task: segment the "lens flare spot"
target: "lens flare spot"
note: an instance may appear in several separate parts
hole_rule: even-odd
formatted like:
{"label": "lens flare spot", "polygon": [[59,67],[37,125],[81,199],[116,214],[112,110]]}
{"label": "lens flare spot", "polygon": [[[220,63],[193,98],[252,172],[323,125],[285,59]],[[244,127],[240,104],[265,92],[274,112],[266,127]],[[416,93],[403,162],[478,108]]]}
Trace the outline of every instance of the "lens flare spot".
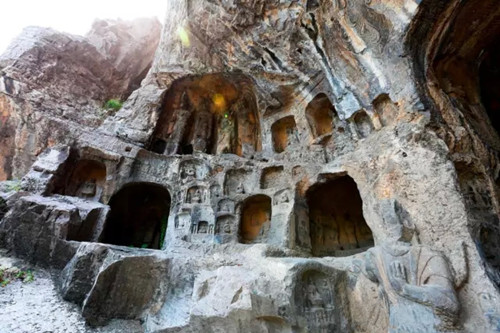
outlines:
{"label": "lens flare spot", "polygon": [[214,94],[212,98],[213,105],[215,110],[218,112],[222,112],[226,110],[226,101],[223,95],[221,94]]}
{"label": "lens flare spot", "polygon": [[190,45],[190,40],[188,31],[182,26],[179,26],[177,30],[177,34],[181,42],[184,47],[189,47]]}

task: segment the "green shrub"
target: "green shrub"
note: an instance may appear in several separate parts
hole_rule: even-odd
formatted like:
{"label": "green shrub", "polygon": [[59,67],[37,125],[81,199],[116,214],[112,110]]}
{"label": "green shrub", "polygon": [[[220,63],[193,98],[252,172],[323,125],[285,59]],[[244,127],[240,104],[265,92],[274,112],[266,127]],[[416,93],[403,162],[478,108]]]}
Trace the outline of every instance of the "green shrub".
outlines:
{"label": "green shrub", "polygon": [[33,282],[35,278],[34,274],[31,270],[27,270],[25,271],[14,267],[9,269],[4,268],[0,267],[0,287],[5,287],[11,282],[15,280],[20,280],[24,283],[29,283]]}
{"label": "green shrub", "polygon": [[107,101],[104,106],[107,109],[112,109],[116,111],[117,111],[121,108],[123,104],[120,100],[116,99],[111,99]]}
{"label": "green shrub", "polygon": [[18,192],[22,190],[21,181],[22,180],[11,180],[13,181],[9,181],[7,185],[7,190],[9,191],[13,191]]}

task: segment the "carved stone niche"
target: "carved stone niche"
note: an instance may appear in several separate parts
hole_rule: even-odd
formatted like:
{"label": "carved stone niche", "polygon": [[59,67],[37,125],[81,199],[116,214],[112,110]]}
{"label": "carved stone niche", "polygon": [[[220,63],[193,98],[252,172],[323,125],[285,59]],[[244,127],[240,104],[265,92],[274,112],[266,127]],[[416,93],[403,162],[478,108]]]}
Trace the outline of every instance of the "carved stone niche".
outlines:
{"label": "carved stone niche", "polygon": [[67,171],[67,176],[63,186],[57,190],[57,193],[65,195],[83,198],[94,201],[98,201],[101,199],[104,189],[106,181],[106,167],[104,163],[95,160],[81,159],[72,165],[71,169]]}
{"label": "carved stone niche", "polygon": [[226,243],[233,242],[237,240],[238,229],[236,217],[232,215],[224,215],[218,217],[215,228],[215,242],[221,244]]}
{"label": "carved stone niche", "polygon": [[298,137],[297,128],[295,120],[293,116],[287,116],[275,122],[271,127],[272,137],[274,150],[276,153],[280,153],[286,150],[287,147],[298,143]]}
{"label": "carved stone niche", "polygon": [[295,282],[294,297],[297,324],[308,332],[315,333],[322,333],[351,332],[349,308],[349,303],[346,291],[347,285],[346,274],[342,272],[330,272],[327,274],[319,270],[311,269],[298,274]]}
{"label": "carved stone niche", "polygon": [[309,226],[312,254],[316,256],[342,256],[351,255],[365,250],[374,245],[373,235],[363,216],[362,201],[356,184],[352,178],[347,175],[331,175],[332,177],[312,186],[306,193],[306,201],[309,220]]}
{"label": "carved stone niche", "polygon": [[[215,225],[215,216],[210,206],[196,206],[193,210],[191,216],[191,229],[190,227],[191,239],[193,241],[197,241],[199,237],[210,236],[214,235]],[[202,242],[206,242],[203,239]]]}
{"label": "carved stone niche", "polygon": [[390,125],[396,121],[398,117],[398,112],[399,112],[398,108],[394,102],[393,102],[388,94],[381,94],[374,100],[372,104],[377,116],[379,117],[380,122],[382,126],[386,126]]}
{"label": "carved stone niche", "polygon": [[333,115],[336,114],[335,109],[329,99],[324,93],[320,93],[313,98],[306,108],[306,118],[313,138],[315,139],[332,133],[333,129]]}
{"label": "carved stone niche", "polygon": [[218,216],[223,215],[234,214],[235,212],[235,203],[233,200],[225,198],[226,199],[222,199],[218,202],[217,207],[218,208],[217,213]]}
{"label": "carved stone niche", "polygon": [[289,189],[284,189],[275,193],[273,201],[274,206],[275,205],[286,204],[291,202],[291,194]]}
{"label": "carved stone niche", "polygon": [[163,107],[158,120],[150,145],[150,149],[158,153],[167,155],[178,154],[191,154],[195,151],[210,154],[232,153],[241,156],[250,157],[257,151],[261,150],[260,127],[257,100],[254,88],[254,83],[250,77],[240,74],[219,73],[196,76],[187,76],[174,82],[166,93]]}
{"label": "carved stone niche", "polygon": [[181,162],[179,166],[179,172],[182,184],[186,184],[196,180],[202,180],[206,178],[210,172],[210,167],[203,160],[197,159],[189,159]]}
{"label": "carved stone niche", "polygon": [[354,123],[356,127],[356,130],[361,139],[363,139],[367,137],[371,134],[374,129],[370,116],[363,110],[359,110],[361,111],[356,112],[352,117]]}
{"label": "carved stone niche", "polygon": [[265,195],[259,194],[260,195],[255,195],[248,198],[240,205],[240,215],[239,238],[240,242],[248,244],[251,243],[257,243],[266,242],[270,228],[272,213],[272,209],[271,198]]}
{"label": "carved stone niche", "polygon": [[186,195],[186,203],[191,204],[201,204],[205,202],[206,200],[206,191],[204,187],[200,186],[193,186],[188,189]]}
{"label": "carved stone niche", "polygon": [[273,166],[263,169],[260,181],[260,185],[262,189],[274,188],[278,188],[283,186],[286,181],[286,176],[284,173],[284,166]]}
{"label": "carved stone niche", "polygon": [[249,184],[251,184],[252,172],[251,170],[239,169],[232,169],[227,172],[225,176],[224,185],[224,193],[229,196],[242,194],[246,194],[250,191]]}
{"label": "carved stone niche", "polygon": [[174,226],[176,230],[189,230],[189,229],[191,225],[191,210],[187,209],[183,209],[176,215],[175,219]]}
{"label": "carved stone niche", "polygon": [[212,201],[213,202],[219,199],[222,195],[222,190],[220,185],[218,184],[214,184],[210,186],[210,198]]}

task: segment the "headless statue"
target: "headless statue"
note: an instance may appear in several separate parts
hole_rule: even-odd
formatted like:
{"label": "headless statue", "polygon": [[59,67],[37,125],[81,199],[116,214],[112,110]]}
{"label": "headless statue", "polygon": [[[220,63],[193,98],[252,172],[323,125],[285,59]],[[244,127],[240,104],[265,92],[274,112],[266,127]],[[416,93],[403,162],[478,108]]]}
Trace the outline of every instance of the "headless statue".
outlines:
{"label": "headless statue", "polygon": [[452,276],[449,269],[447,261],[443,255],[427,247],[418,245],[412,246],[411,241],[414,235],[415,229],[406,221],[401,221],[398,210],[398,203],[392,200],[388,200],[382,204],[385,234],[386,237],[382,244],[367,251],[365,271],[368,278],[374,282],[378,283],[389,309],[389,333],[401,332],[412,333],[453,332],[453,324],[457,317],[459,309],[459,305],[454,288]]}

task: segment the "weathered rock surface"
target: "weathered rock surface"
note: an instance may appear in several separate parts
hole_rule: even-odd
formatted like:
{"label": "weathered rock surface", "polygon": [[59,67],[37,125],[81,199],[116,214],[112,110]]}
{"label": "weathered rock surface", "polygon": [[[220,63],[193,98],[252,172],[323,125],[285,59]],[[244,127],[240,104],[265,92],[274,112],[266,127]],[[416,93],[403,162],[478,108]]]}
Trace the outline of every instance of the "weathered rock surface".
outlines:
{"label": "weathered rock surface", "polygon": [[[112,98],[125,99],[145,76],[152,61],[159,38],[159,24],[156,19],[142,19],[132,23],[123,22],[97,22],[87,38],[65,34],[47,28],[27,27],[0,57],[0,171],[0,179],[22,178],[38,155],[46,148],[59,143],[68,144],[78,137],[82,130],[94,128],[101,124],[111,111],[103,108],[105,102]],[[97,44],[96,39],[103,36],[102,44]]]}
{"label": "weathered rock surface", "polygon": [[162,25],[156,18],[142,18],[131,21],[115,20],[96,20],[93,24],[91,30],[86,34],[86,38],[106,59],[110,61],[122,77],[118,80],[122,86],[120,89],[122,95],[114,97],[120,97],[125,100],[134,90],[140,87],[140,84],[146,75],[151,66],[159,41]]}
{"label": "weathered rock surface", "polygon": [[[70,146],[50,150],[41,156],[24,179],[18,201],[6,200],[8,212],[0,222],[0,243],[14,254],[63,270],[59,273],[60,290],[65,299],[82,305],[82,314],[90,325],[104,325],[113,318],[140,320],[146,332],[500,332],[499,185],[497,98],[491,89],[499,83],[491,74],[497,71],[498,8],[493,1],[429,1],[398,0],[358,1],[205,1],[169,0],[167,17],[153,65],[141,87],[132,93],[120,111],[105,120],[95,133],[82,128]],[[102,54],[120,49],[93,41]],[[100,32],[99,23],[94,28],[96,36],[114,37]],[[85,230],[76,240],[70,230]]]}

